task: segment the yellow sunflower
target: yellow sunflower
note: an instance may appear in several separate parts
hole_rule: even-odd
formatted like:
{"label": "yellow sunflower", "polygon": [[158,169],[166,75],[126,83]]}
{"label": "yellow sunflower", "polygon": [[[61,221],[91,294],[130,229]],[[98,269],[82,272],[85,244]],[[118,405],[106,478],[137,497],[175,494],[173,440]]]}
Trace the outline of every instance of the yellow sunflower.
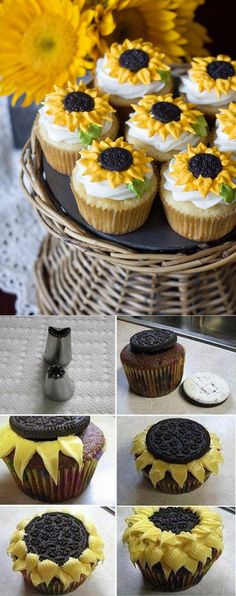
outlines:
{"label": "yellow sunflower", "polygon": [[[121,184],[131,184],[135,180],[144,181],[145,175],[150,169],[149,165],[153,158],[148,157],[143,150],[137,150],[130,144],[121,137],[113,141],[108,138],[104,141],[93,141],[91,148],[82,150],[81,155],[80,164],[85,167],[84,175],[89,175],[92,182],[98,182],[106,179],[110,184],[113,189]],[[116,162],[124,159],[124,165],[116,169]],[[107,168],[112,161],[111,169]]]}
{"label": "yellow sunflower", "polygon": [[91,68],[91,62],[85,58],[89,54],[92,43],[89,26],[93,18],[93,11],[89,9],[80,14],[80,7],[72,4],[70,0],[41,0],[37,2],[33,0],[4,0],[0,23],[0,95],[14,94],[13,104],[21,95],[26,94],[24,105],[28,105],[34,101],[38,104],[52,88],[54,84],[63,85],[68,79],[74,81],[79,76],[85,74],[87,66]]}
{"label": "yellow sunflower", "polygon": [[[48,95],[43,103],[47,108],[47,114],[53,116],[53,122],[58,125],[65,126],[72,132],[79,128],[86,133],[90,125],[96,125],[102,127],[102,120],[112,120],[112,112],[116,112],[109,103],[108,99],[109,95],[102,95],[96,88],[88,88],[82,81],[77,84],[69,82],[63,87],[54,86],[54,90]],[[72,106],[69,106],[69,110],[66,109],[66,99],[70,104],[70,100],[77,95],[82,94],[82,100],[85,100],[87,107],[84,111],[73,111]]]}
{"label": "yellow sunflower", "polygon": [[193,81],[197,83],[200,92],[207,90],[208,91],[214,90],[218,96],[228,93],[230,91],[236,91],[236,61],[231,60],[230,56],[221,55],[221,54],[216,57],[194,58],[191,64],[191,69],[189,70],[189,74]]}
{"label": "yellow sunflower", "polygon": [[236,139],[236,103],[230,103],[228,108],[220,109],[220,113],[217,114],[217,120],[220,122],[223,132],[227,134],[230,139]]}
{"label": "yellow sunflower", "polygon": [[210,148],[201,143],[196,147],[188,146],[187,152],[182,152],[175,156],[174,161],[170,170],[171,175],[176,181],[176,185],[184,185],[184,191],[198,191],[204,199],[210,191],[218,196],[222,196],[222,188],[227,187],[233,189],[236,187],[234,180],[236,177],[236,163],[232,158],[230,153],[222,153],[215,147]]}
{"label": "yellow sunflower", "polygon": [[205,3],[205,0],[191,0],[191,2],[184,0],[177,0],[177,6],[175,7],[176,17],[175,23],[177,32],[186,40],[186,44],[184,46],[184,55],[188,61],[193,56],[205,56],[209,54],[208,50],[205,48],[205,44],[210,42],[211,40],[204,26],[194,20],[196,11],[199,6]]}
{"label": "yellow sunflower", "polygon": [[[134,110],[134,114],[131,118],[138,128],[144,128],[148,130],[149,137],[159,133],[161,137],[164,140],[170,135],[175,138],[179,138],[183,132],[187,131],[193,134],[197,134],[198,124],[202,123],[204,130],[206,126],[206,122],[200,111],[194,108],[192,104],[185,102],[181,97],[173,98],[173,94],[168,94],[163,96],[147,95],[136,104],[131,104]],[[173,120],[168,122],[164,122],[160,119],[154,116],[154,106],[159,107],[156,105],[160,102],[163,106],[163,103],[170,104],[178,109],[173,114]],[[203,121],[205,122],[205,126],[203,126]]]}
{"label": "yellow sunflower", "polygon": [[[148,84],[153,81],[161,80],[168,81],[170,77],[170,67],[166,64],[164,54],[161,54],[157,48],[150,42],[145,42],[141,39],[133,41],[127,39],[121,44],[113,43],[106,54],[106,67],[109,71],[109,76],[116,78],[121,83],[129,82],[129,83],[134,84],[139,83]],[[136,51],[146,53],[146,60],[143,54],[144,62],[143,61],[144,66],[137,71],[131,71],[129,67],[126,64],[126,53]]]}

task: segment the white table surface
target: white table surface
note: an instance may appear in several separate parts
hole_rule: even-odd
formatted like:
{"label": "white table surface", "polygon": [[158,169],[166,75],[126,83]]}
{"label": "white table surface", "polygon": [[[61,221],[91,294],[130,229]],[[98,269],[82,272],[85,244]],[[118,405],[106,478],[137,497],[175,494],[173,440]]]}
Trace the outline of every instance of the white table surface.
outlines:
{"label": "white table surface", "polygon": [[[72,594],[82,596],[115,596],[115,517],[110,513],[100,508],[96,507],[82,506],[83,507],[72,506],[70,510],[82,510],[84,513],[96,526],[105,543],[105,561],[97,566],[89,579]],[[26,586],[22,576],[19,572],[13,572],[11,569],[11,559],[6,552],[11,536],[19,522],[24,519],[32,516],[39,512],[47,511],[49,507],[37,506],[9,506],[11,507],[4,506],[0,508],[0,541],[1,563],[1,586],[4,586],[2,593],[5,596],[35,596],[36,591],[30,587]],[[64,508],[58,507],[59,510]]]}
{"label": "white table surface", "polygon": [[[200,583],[183,592],[176,592],[171,594],[185,594],[191,596],[235,596],[235,516],[227,511],[213,507],[211,508],[219,512],[223,518],[224,528],[224,551],[220,558],[216,561]],[[118,588],[117,592],[118,596],[151,596],[155,593],[148,585],[144,583],[142,575],[138,568],[133,566],[130,559],[128,549],[122,544],[122,536],[126,527],[125,518],[132,514],[132,509],[129,507],[118,507],[118,529],[117,533],[118,545],[118,565],[117,580]],[[158,593],[163,594],[163,592]]]}
{"label": "white table surface", "polygon": [[172,495],[163,493],[156,491],[148,480],[144,478],[142,472],[138,472],[135,465],[134,456],[130,454],[133,438],[147,427],[166,417],[164,416],[118,416],[118,426],[117,430],[118,444],[118,505],[146,505],[151,504],[170,505],[190,505],[193,503],[197,505],[215,505],[232,506],[235,502],[235,429],[234,419],[229,416],[199,416],[195,417],[191,415],[190,418],[201,423],[211,432],[216,432],[221,439],[222,451],[224,458],[224,463],[220,465],[220,471],[218,477],[212,474],[204,484],[199,488],[192,492],[179,495]]}
{"label": "white table surface", "polygon": [[174,391],[168,395],[158,398],[146,398],[132,393],[129,389],[127,380],[120,361],[120,353],[124,346],[129,343],[129,340],[132,335],[146,328],[139,325],[118,320],[117,323],[117,405],[118,413],[123,414],[216,414],[236,414],[236,356],[235,352],[227,350],[187,338],[179,337],[178,340],[186,349],[186,356],[183,379],[190,375],[202,370],[218,374],[224,378],[228,382],[231,389],[231,395],[224,403],[208,408],[195,404],[191,403],[185,399],[182,388],[182,384]]}
{"label": "white table surface", "polygon": [[[107,447],[98,464],[94,475],[87,489],[79,496],[68,501],[69,504],[74,503],[98,505],[114,505],[116,501],[116,462],[115,439],[115,418],[112,416],[92,416],[91,421],[102,429],[107,441]],[[3,460],[0,460],[0,504],[30,504],[40,502],[32,499],[19,489]],[[8,416],[0,416],[0,427],[8,423]]]}

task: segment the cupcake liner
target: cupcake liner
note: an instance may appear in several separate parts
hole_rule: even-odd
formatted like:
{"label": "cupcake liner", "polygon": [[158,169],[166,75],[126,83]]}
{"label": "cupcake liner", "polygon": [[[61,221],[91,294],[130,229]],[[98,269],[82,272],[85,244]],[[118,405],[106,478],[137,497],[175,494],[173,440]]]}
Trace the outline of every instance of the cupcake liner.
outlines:
{"label": "cupcake liner", "polygon": [[32,464],[28,465],[24,473],[23,483],[18,477],[14,469],[13,460],[13,452],[3,459],[20,489],[32,498],[53,503],[66,501],[81,494],[87,487],[95,471],[98,462],[103,452],[103,450],[97,454],[96,458],[84,462],[82,470],[78,466],[77,462],[71,463],[71,458],[67,458],[69,462],[68,466],[61,464],[59,468],[58,480],[58,484],[56,485],[44,466],[33,467]]}
{"label": "cupcake liner", "polygon": [[176,361],[166,366],[159,366],[158,368],[148,369],[142,369],[126,366],[128,365],[122,364],[130,387],[133,392],[144,397],[159,397],[171,393],[180,383],[182,379],[185,359],[183,355]]}
{"label": "cupcake liner", "polygon": [[183,567],[181,567],[175,574],[172,570],[167,580],[164,574],[161,563],[156,564],[152,569],[146,564],[144,568],[138,560],[137,564],[145,579],[152,584],[153,588],[166,592],[170,592],[183,591],[188,589],[194,585],[198,584],[213,564],[219,557],[222,553],[217,551],[213,547],[212,552],[212,558],[206,561],[205,566],[199,561],[196,572],[193,574]]}
{"label": "cupcake liner", "polygon": [[195,215],[181,213],[163,199],[163,204],[166,216],[169,224],[176,232],[185,237],[193,240],[204,241],[211,241],[219,239],[223,237],[233,230],[236,225],[236,212],[229,208],[229,214],[215,217],[198,217]]}
{"label": "cupcake liner", "polygon": [[[188,493],[202,486],[203,483],[199,482],[189,471],[186,480],[182,489],[177,482],[172,478],[170,473],[166,473],[164,479],[158,482],[155,487],[151,486],[160,492],[171,494],[179,494]],[[205,474],[204,483],[208,479],[212,472],[205,470]],[[144,475],[151,483],[148,472],[143,471]]]}
{"label": "cupcake liner", "polygon": [[42,150],[46,158],[48,163],[58,172],[67,175],[71,174],[76,162],[80,157],[80,151],[76,150],[65,150],[49,143],[43,138],[37,128],[37,136],[39,140]]}
{"label": "cupcake liner", "polygon": [[80,582],[71,582],[67,588],[65,588],[63,583],[57,578],[53,578],[48,587],[46,583],[39,584],[39,586],[35,587],[28,576],[27,577],[26,571],[21,571],[22,574],[25,580],[26,584],[31,586],[35,590],[42,593],[47,594],[66,594],[71,592],[77,589],[81,585],[85,582],[86,576],[82,574]]}

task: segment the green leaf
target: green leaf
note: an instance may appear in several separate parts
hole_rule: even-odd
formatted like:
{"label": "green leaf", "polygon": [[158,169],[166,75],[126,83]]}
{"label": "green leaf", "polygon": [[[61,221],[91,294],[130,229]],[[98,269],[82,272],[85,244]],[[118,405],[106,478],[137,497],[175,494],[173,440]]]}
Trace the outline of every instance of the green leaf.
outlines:
{"label": "green leaf", "polygon": [[192,127],[198,136],[206,136],[208,131],[208,127],[207,122],[204,116],[201,115],[200,117],[199,115],[195,123],[196,124],[192,124]]}
{"label": "green leaf", "polygon": [[161,81],[165,82],[165,83],[169,82],[171,75],[171,71],[169,70],[158,70],[159,73],[161,78]]}
{"label": "green leaf", "polygon": [[150,190],[151,186],[151,182],[149,179],[145,178],[144,181],[138,180],[140,179],[134,179],[131,184],[130,182],[128,185],[128,188],[134,192],[140,199],[144,193],[145,192]]}
{"label": "green leaf", "polygon": [[90,124],[86,132],[83,131],[79,129],[78,130],[79,141],[85,145],[87,146],[91,144],[94,139],[100,138],[101,134],[102,126],[94,124]]}
{"label": "green leaf", "polygon": [[220,195],[227,204],[231,204],[232,202],[236,200],[236,189],[231,187],[227,184],[226,183],[222,183],[220,189]]}

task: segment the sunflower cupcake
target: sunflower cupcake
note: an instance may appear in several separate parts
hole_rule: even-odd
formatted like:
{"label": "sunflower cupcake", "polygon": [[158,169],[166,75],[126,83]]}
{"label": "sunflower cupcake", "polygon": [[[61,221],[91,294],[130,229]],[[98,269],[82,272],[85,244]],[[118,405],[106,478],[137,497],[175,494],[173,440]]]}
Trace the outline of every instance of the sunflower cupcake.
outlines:
{"label": "sunflower cupcake", "polygon": [[115,139],[118,131],[118,121],[115,115],[115,111],[110,104],[108,95],[102,95],[96,88],[89,88],[81,81],[79,84],[68,82],[65,87],[54,86],[54,90],[46,96],[43,107],[39,110],[39,114],[36,120],[36,133],[47,161],[55,170],[63,174],[70,175],[77,159],[79,159],[81,149],[90,145],[93,139],[100,139],[108,137]]}
{"label": "sunflower cupcake", "polygon": [[104,141],[93,141],[91,147],[81,151],[81,159],[77,162],[72,174],[71,185],[81,214],[88,223],[96,229],[105,233],[122,234],[133,231],[141,226],[147,220],[157,189],[157,179],[151,164],[152,158],[148,157],[143,150],[138,150],[121,138],[112,141],[108,138]]}
{"label": "sunflower cupcake", "polygon": [[236,164],[231,153],[221,153],[217,147],[207,147],[200,143],[196,148],[188,146],[187,151],[179,153],[166,165],[162,169],[162,181],[160,191],[160,195],[169,224],[179,234],[192,240],[205,241],[213,241],[221,238],[233,230],[236,225]]}
{"label": "sunflower cupcake", "polygon": [[[174,592],[188,589],[199,583],[214,563],[221,556],[223,549],[222,519],[219,514],[205,507],[190,506],[186,507],[167,507],[135,507],[131,516],[126,519],[127,527],[123,536],[123,541],[128,547],[132,563],[138,566],[145,580],[156,590],[166,592]],[[211,594],[215,591],[216,586],[212,585]]]}
{"label": "sunflower cupcake", "polygon": [[220,465],[223,461],[219,437],[214,433],[209,433],[207,429],[197,422],[186,418],[171,418],[162,420],[148,427],[134,438],[132,445],[132,452],[134,456],[137,470],[142,472],[156,490],[171,494],[180,494],[190,492],[202,486],[212,473],[218,474]]}
{"label": "sunflower cupcake", "polygon": [[206,142],[207,138],[207,123],[200,111],[195,109],[193,105],[186,102],[181,97],[173,98],[173,94],[163,95],[164,96],[147,95],[136,104],[133,104],[134,111],[127,122],[126,133],[126,137],[127,141],[133,143],[136,148],[143,149],[157,161],[168,161],[176,153],[187,148],[188,144],[195,146],[201,140]]}
{"label": "sunflower cupcake", "polygon": [[13,564],[13,571],[20,572],[29,588],[34,589],[45,594],[65,594],[78,589],[90,576],[98,564],[104,560],[103,547],[103,542],[94,525],[79,512],[62,511],[58,510],[35,514],[32,518],[21,521],[12,536],[6,552],[11,556]]}
{"label": "sunflower cupcake", "polygon": [[229,107],[224,109],[220,109],[216,117],[216,125],[214,133],[214,142],[220,151],[230,151],[236,157],[236,103],[230,103]]}
{"label": "sunflower cupcake", "polygon": [[201,111],[212,118],[218,111],[220,107],[227,106],[231,102],[236,100],[236,61],[233,61],[229,56],[219,55],[215,58],[210,56],[198,58],[194,58],[191,63],[191,67],[187,74],[181,77],[180,93],[186,98],[186,100],[193,103],[201,109]]}

